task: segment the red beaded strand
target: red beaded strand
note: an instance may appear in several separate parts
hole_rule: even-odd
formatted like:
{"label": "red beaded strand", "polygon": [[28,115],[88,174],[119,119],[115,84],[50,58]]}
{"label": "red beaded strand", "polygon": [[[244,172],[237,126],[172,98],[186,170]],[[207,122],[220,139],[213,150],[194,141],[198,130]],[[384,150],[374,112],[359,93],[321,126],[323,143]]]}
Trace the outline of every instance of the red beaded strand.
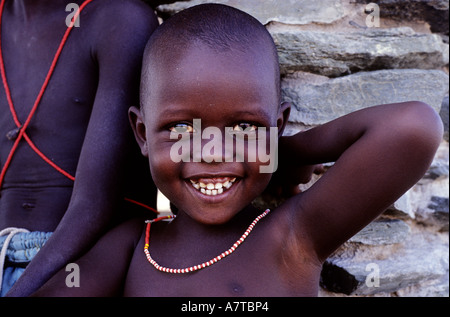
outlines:
{"label": "red beaded strand", "polygon": [[152,223],[160,221],[164,219],[172,219],[177,216],[165,216],[161,217],[151,220],[146,221],[147,223],[145,241],[144,252],[148,261],[158,270],[162,272],[178,274],[179,273],[187,273],[194,272],[201,269],[208,267],[216,263],[232,253],[241,245],[251,232],[257,223],[268,214],[269,214],[270,210],[268,209],[256,218],[250,225],[241,237],[241,238],[236,241],[231,248],[214,258],[209,261],[197,265],[182,269],[174,269],[161,266],[152,258],[148,249],[149,247],[150,228]]}

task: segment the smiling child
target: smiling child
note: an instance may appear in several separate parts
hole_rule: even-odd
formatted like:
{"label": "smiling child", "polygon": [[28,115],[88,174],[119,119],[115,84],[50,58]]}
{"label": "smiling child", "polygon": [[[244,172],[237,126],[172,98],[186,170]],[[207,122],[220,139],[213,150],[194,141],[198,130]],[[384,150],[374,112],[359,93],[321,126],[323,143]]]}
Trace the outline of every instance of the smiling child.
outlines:
{"label": "smiling child", "polygon": [[[178,209],[175,220],[149,223],[137,218],[107,233],[84,257],[75,262],[80,268],[80,288],[68,288],[64,282],[68,272],[62,271],[49,281],[36,295],[133,296],[317,296],[322,263],[333,251],[374,219],[422,177],[429,166],[442,136],[442,125],[438,116],[428,105],[416,102],[376,106],[350,114],[318,127],[290,137],[280,137],[289,116],[290,104],[281,103],[279,73],[276,47],[264,26],[247,14],[224,5],[208,4],[188,9],[172,17],[155,31],[146,48],[141,85],[141,108],[131,108],[129,113],[137,141],[144,156],[148,157],[151,173],[156,185]],[[290,198],[273,211],[258,210],[250,204],[268,186],[272,173],[261,173],[260,167],[268,164],[249,146],[251,138],[268,151],[275,140],[268,135],[277,128],[281,152],[279,168],[286,171],[295,166],[334,162],[334,166],[308,190]],[[244,148],[225,146],[203,150],[211,140],[203,134],[200,139],[202,151],[189,151],[189,160],[174,160],[173,146],[179,142],[187,142],[185,149],[194,149],[193,141],[200,129],[210,127],[221,132],[224,143],[227,136],[244,139]],[[193,120],[201,120],[201,127],[195,125]],[[266,131],[266,137],[262,138],[259,131]],[[253,154],[256,160],[247,159]]]}

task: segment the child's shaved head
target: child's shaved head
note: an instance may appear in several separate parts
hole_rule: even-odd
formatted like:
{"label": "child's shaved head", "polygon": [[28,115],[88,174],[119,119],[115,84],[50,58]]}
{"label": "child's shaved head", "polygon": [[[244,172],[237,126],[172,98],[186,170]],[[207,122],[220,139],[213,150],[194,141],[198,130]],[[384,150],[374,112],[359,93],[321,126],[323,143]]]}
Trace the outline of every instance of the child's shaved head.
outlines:
{"label": "child's shaved head", "polygon": [[164,71],[164,67],[175,64],[187,48],[199,46],[205,46],[218,54],[222,53],[241,54],[252,54],[265,63],[264,67],[272,67],[274,75],[274,87],[278,106],[280,102],[280,75],[277,51],[276,47],[271,36],[263,25],[253,17],[237,9],[228,6],[216,4],[205,4],[192,7],[175,15],[162,24],[153,34],[145,50],[141,86],[141,102],[145,104],[145,100],[151,92],[151,84],[155,79],[155,70]]}

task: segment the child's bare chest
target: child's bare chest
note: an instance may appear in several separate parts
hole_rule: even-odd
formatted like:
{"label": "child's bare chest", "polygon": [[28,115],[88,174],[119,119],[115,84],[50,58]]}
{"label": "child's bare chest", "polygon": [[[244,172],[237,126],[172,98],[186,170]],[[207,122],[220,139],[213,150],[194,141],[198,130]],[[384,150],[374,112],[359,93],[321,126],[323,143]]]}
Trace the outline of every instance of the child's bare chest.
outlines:
{"label": "child's bare chest", "polygon": [[[186,297],[225,297],[294,296],[317,296],[320,268],[306,263],[298,263],[295,267],[287,268],[283,262],[283,250],[276,244],[262,238],[265,232],[255,231],[244,243],[231,254],[210,266],[191,273],[183,273],[177,274],[161,272],[148,262],[144,253],[144,243],[142,238],[135,252],[125,284],[124,295],[129,296]],[[183,266],[172,265],[155,251],[152,257],[161,265],[172,269],[182,268]],[[184,264],[188,267],[202,263],[204,261],[191,258],[176,262]]]}

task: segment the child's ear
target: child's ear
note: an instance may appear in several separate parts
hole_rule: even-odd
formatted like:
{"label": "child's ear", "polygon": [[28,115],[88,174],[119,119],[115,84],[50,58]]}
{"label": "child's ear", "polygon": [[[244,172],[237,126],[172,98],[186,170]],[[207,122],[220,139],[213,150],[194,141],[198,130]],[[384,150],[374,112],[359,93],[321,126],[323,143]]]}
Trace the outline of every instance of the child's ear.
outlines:
{"label": "child's ear", "polygon": [[283,102],[280,107],[279,111],[279,115],[277,121],[278,132],[278,136],[281,137],[282,136],[287,123],[290,115],[291,105],[289,102]]}
{"label": "child's ear", "polygon": [[142,155],[146,157],[148,157],[148,149],[146,137],[146,129],[141,111],[136,106],[135,108],[134,106],[130,108],[128,112],[129,118],[135,138],[141,150]]}

